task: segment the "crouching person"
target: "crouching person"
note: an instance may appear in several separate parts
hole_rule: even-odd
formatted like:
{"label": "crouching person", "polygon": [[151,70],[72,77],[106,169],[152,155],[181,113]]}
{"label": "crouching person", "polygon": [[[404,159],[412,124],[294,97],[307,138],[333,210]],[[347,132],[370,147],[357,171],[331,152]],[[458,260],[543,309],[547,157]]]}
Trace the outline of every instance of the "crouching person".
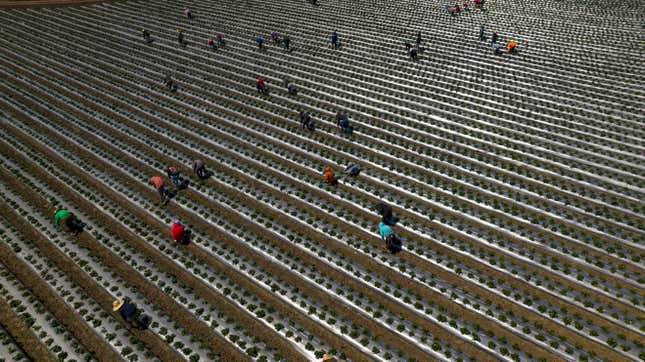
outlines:
{"label": "crouching person", "polygon": [[345,168],[344,173],[348,175],[349,176],[355,177],[358,176],[361,170],[359,166],[357,164],[351,163]]}
{"label": "crouching person", "polygon": [[193,171],[197,177],[203,180],[208,178],[212,175],[211,174],[206,168],[202,160],[197,159],[193,161]]}
{"label": "crouching person", "polygon": [[153,185],[157,190],[159,194],[160,198],[160,202],[165,205],[174,195],[174,191],[165,187],[165,183],[163,179],[159,176],[154,176],[150,179],[149,183]]}
{"label": "crouching person", "polygon": [[65,209],[61,208],[55,211],[54,218],[54,225],[57,231],[61,231],[62,230],[69,233],[76,235],[80,234],[83,230],[86,224],[81,221],[72,213]]}
{"label": "crouching person", "polygon": [[127,299],[125,300],[117,300],[113,301],[112,306],[112,310],[120,315],[123,319],[134,327],[141,330],[147,329],[151,323],[152,319],[149,315],[144,314],[142,310],[137,308],[136,304]]}
{"label": "crouching person", "polygon": [[182,190],[188,188],[189,184],[189,181],[183,178],[177,168],[173,166],[168,166],[166,171],[168,177],[171,181],[173,185],[178,189],[176,190]]}
{"label": "crouching person", "polygon": [[402,243],[395,234],[391,227],[382,221],[379,224],[379,232],[381,239],[385,241],[385,245],[388,250],[392,253],[396,253],[400,251],[402,247]]}
{"label": "crouching person", "polygon": [[398,217],[392,215],[392,208],[388,204],[382,203],[380,203],[375,206],[376,211],[380,214],[382,218],[382,222],[383,222],[387,225],[393,226],[399,221]]}
{"label": "crouching person", "polygon": [[178,243],[183,245],[187,245],[190,241],[191,235],[191,231],[186,229],[177,219],[171,226],[171,235],[174,241]]}
{"label": "crouching person", "polygon": [[326,166],[325,167],[323,174],[323,183],[325,184],[336,185],[338,181],[337,180],[334,175],[333,171],[332,171],[330,165]]}

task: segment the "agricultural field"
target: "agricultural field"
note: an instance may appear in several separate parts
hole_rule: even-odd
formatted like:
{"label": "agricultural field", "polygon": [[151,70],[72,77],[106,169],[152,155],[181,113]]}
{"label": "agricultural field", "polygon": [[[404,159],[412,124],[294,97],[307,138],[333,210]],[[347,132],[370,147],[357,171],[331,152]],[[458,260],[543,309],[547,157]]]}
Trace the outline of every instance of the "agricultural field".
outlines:
{"label": "agricultural field", "polygon": [[[0,8],[0,227],[0,361],[99,361],[320,361],[326,353],[340,361],[645,361],[645,50],[643,2],[490,1],[451,17],[442,2],[432,1],[303,0],[237,0],[174,2],[156,0],[111,2],[61,7]],[[168,165],[176,165],[191,184],[164,206],[148,179],[162,174]],[[400,220],[393,228],[404,244],[400,253],[389,253],[379,235],[377,203],[389,203]],[[153,320],[147,329],[136,329],[112,309],[114,300],[131,300]],[[87,224],[77,236],[55,230],[53,214],[64,206]],[[193,232],[190,244],[181,246],[171,239],[170,224],[179,219]],[[502,43],[516,40],[518,52],[495,54],[489,44],[494,30]],[[203,181],[192,175],[191,161],[201,158],[214,175]],[[404,42],[415,43],[420,30],[422,51],[416,61],[407,56]],[[336,127],[336,113],[348,114],[354,133],[347,135]],[[323,185],[321,172],[329,164],[340,179],[337,185]],[[291,38],[290,51],[270,41],[274,31]],[[301,110],[311,114],[316,130],[303,129],[298,121]],[[205,42],[219,33],[224,36],[225,46],[212,50]],[[362,167],[357,178],[342,175],[350,162]],[[256,78],[262,75],[270,91],[267,96],[256,91]],[[288,77],[297,87],[298,95],[288,94],[282,83]],[[170,75],[178,88],[170,92],[162,82]],[[341,47],[331,47],[330,34],[337,30]],[[185,47],[177,44],[178,28],[184,33]],[[149,31],[153,42],[143,42],[142,29]],[[263,51],[254,43],[257,36],[265,38]],[[184,6],[190,6],[194,18],[183,17]],[[486,40],[478,39],[482,24]]]}

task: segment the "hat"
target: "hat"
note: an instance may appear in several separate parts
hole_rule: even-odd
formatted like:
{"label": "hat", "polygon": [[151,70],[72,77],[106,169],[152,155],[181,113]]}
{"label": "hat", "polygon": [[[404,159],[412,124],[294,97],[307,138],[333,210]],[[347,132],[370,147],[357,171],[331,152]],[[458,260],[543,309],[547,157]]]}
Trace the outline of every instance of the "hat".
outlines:
{"label": "hat", "polygon": [[181,32],[181,29],[179,28],[177,28],[177,32]]}
{"label": "hat", "polygon": [[114,300],[112,304],[112,309],[115,313],[117,311],[123,306],[124,302],[123,300]]}
{"label": "hat", "polygon": [[322,358],[322,362],[327,361],[332,359],[333,357],[327,354],[324,354]]}

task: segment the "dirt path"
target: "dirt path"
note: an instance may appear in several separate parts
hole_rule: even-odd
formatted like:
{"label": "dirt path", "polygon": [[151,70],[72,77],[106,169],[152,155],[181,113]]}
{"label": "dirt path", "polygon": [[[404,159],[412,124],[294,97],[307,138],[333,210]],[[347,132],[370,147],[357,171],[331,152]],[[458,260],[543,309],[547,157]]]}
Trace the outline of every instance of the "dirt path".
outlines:
{"label": "dirt path", "polygon": [[[22,318],[15,314],[9,305],[4,299],[0,299],[0,324],[6,331],[25,354],[32,360],[36,361],[53,362],[57,361],[44,344],[29,328]],[[4,253],[8,247],[4,244],[0,244],[0,254],[3,258],[11,254]]]}

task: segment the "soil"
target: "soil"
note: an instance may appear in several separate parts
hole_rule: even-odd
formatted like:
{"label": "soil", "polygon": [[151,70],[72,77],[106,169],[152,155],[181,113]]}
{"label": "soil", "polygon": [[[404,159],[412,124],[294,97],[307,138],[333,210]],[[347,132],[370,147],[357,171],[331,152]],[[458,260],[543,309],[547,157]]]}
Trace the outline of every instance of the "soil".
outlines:
{"label": "soil", "polygon": [[[369,266],[370,270],[374,270],[375,266],[371,264],[366,258],[354,252],[350,249],[341,247],[326,238],[321,236],[317,236],[319,241],[328,246],[337,250],[347,256],[351,256],[353,260],[362,264]],[[416,265],[420,265],[430,271],[438,274],[442,271],[436,269],[431,266],[427,265],[424,261],[416,257],[412,254],[403,252],[405,253],[400,254],[405,260],[409,260]],[[495,271],[495,270],[486,268],[485,266],[478,263],[469,259],[468,262],[478,269],[483,269],[491,275],[508,280],[509,278],[502,273]],[[467,288],[471,288],[475,287],[469,283],[465,283],[462,279],[455,276],[451,276],[451,273],[442,272],[444,273],[441,277],[452,282],[454,281],[456,285],[462,285]],[[224,185],[217,184],[213,180],[209,186],[215,187],[222,192],[231,192],[231,190],[226,188]],[[555,305],[559,304],[566,307],[571,308],[571,305],[559,299],[554,297],[550,297],[555,300],[551,302]],[[525,310],[514,303],[510,302],[505,303],[509,304],[504,307],[511,309],[516,308],[520,312],[527,312]],[[242,203],[249,205],[252,205],[253,200],[242,196],[238,196],[238,200]],[[283,215],[279,215],[274,213],[274,216],[281,218],[276,221],[287,224],[289,218]],[[529,286],[524,285],[524,283],[513,280],[512,282],[521,287],[526,288],[532,292],[535,292],[535,290]],[[485,292],[485,288],[479,288],[482,294],[492,299],[495,295]],[[156,194],[149,190],[147,190],[145,194],[153,200],[156,198]],[[443,249],[442,252],[451,255],[450,249],[439,245],[436,249]],[[306,205],[296,200],[289,200],[295,205],[299,205],[298,208],[302,208]],[[190,191],[185,193],[189,197],[198,202],[197,196],[193,194]],[[590,344],[592,345],[583,344],[590,350],[597,350],[598,345]],[[251,178],[235,175],[245,182],[252,182]],[[572,338],[580,339],[581,341],[586,343],[587,339],[582,339],[576,334],[572,332]],[[360,233],[355,233],[355,235],[359,236],[364,239],[369,240],[369,235],[363,235]],[[418,285],[411,281],[407,281],[408,285],[412,288],[414,287],[418,288]],[[114,174],[124,180],[128,179],[126,176],[120,175],[117,173]],[[434,296],[431,293],[426,295],[426,297],[445,298],[445,297]],[[541,322],[549,321],[538,316],[537,315],[536,320],[540,320]],[[342,190],[350,193],[355,192],[348,188],[343,188]],[[582,312],[589,316],[593,316],[593,314],[581,309]],[[203,255],[204,260],[208,262],[210,260],[208,255]],[[408,214],[404,217],[413,219],[416,217]],[[225,172],[230,173],[232,172],[223,168],[218,170]],[[310,231],[303,230],[302,231],[309,235],[313,237]],[[157,159],[171,160],[168,158],[164,158],[158,155]],[[327,218],[323,213],[316,214],[323,218]],[[276,245],[282,244],[286,241],[276,241]],[[550,296],[546,295],[538,294],[542,297],[548,299]],[[117,106],[121,107],[130,108],[126,105],[120,104]],[[142,82],[148,82],[150,81],[140,78],[139,80]],[[612,354],[607,354],[605,356],[616,357],[616,355]],[[254,183],[254,187],[260,187],[261,185],[257,183]],[[320,262],[313,258],[312,262],[317,262],[320,266]],[[340,274],[334,276],[334,278],[341,278]],[[116,93],[120,90],[112,89],[112,91]],[[498,300],[505,302],[503,298],[498,298]],[[391,305],[390,308],[396,308],[396,305]],[[181,149],[178,145],[172,145],[177,148]],[[461,256],[457,254],[454,255],[461,259]],[[270,116],[268,113],[267,114],[263,114],[263,116]],[[457,312],[464,312],[459,310],[454,310]],[[381,273],[385,273],[384,268],[381,272]],[[603,325],[607,323],[605,322],[598,325]],[[312,177],[316,177],[319,175],[312,175]],[[464,236],[458,235],[453,236],[463,237]],[[144,189],[140,186],[139,184],[139,189]],[[268,208],[263,211],[268,212]],[[231,214],[229,216],[233,217],[235,215]],[[213,131],[208,131],[209,133],[213,133]],[[309,174],[313,174],[311,172],[307,171]],[[222,210],[213,210],[219,212]],[[606,349],[608,349],[604,346],[600,346]],[[280,269],[276,269],[276,271],[280,271]],[[602,353],[610,353],[605,351]],[[187,122],[191,120],[186,119]],[[186,153],[191,154],[190,151]],[[614,300],[608,299],[612,302]],[[86,78],[90,80],[92,78]],[[176,117],[178,115],[172,115]],[[151,137],[155,137],[152,134]],[[97,160],[92,162],[98,162]],[[275,192],[271,190],[267,191]],[[200,220],[194,220],[198,222]],[[362,197],[365,198],[364,194]],[[176,103],[179,105],[181,103]],[[597,320],[602,320],[601,318]],[[504,333],[503,331],[499,333]],[[137,147],[141,147],[140,145]],[[172,205],[169,207],[173,207]],[[566,282],[562,284],[566,284]],[[599,353],[601,356],[603,355]]]}
{"label": "soil", "polygon": [[[517,305],[513,303],[510,303],[502,299],[502,303],[506,304],[502,304],[509,309],[516,311],[519,309],[520,312],[522,312],[522,309],[517,307]],[[455,281],[453,280],[458,279],[460,278],[454,276],[449,273],[443,272],[445,274],[441,276],[450,281]],[[415,282],[408,281],[404,281],[408,286],[409,284],[411,288],[415,286],[415,283]],[[571,333],[571,337],[575,338],[579,338],[581,337],[575,334],[576,333]],[[547,324],[549,320],[543,319],[539,319],[539,316],[538,318],[539,321],[544,324],[546,320]],[[459,313],[456,314],[460,314],[464,312],[458,309],[455,311]],[[414,257],[413,255],[409,255],[407,256],[403,254],[404,257]],[[127,107],[127,105],[118,105],[120,106]],[[433,270],[431,271],[435,272],[438,270]],[[346,250],[341,252],[346,253]],[[245,180],[246,183],[249,180]],[[321,214],[319,215],[323,216],[325,215]],[[419,285],[416,285],[417,289]],[[482,288],[478,288],[483,290],[485,290]],[[246,202],[251,202],[247,200]],[[503,333],[499,335],[503,335],[504,331]],[[256,186],[258,185],[253,185]],[[369,269],[372,270],[374,269]],[[441,297],[444,298],[446,297]],[[454,304],[453,307],[454,309]],[[512,337],[515,338],[517,337]],[[587,339],[583,340],[584,341]],[[541,354],[536,354],[539,355]]]}
{"label": "soil", "polygon": [[[399,254],[402,258],[448,281],[465,289],[478,293],[488,299],[519,315],[526,316],[529,321],[542,324],[547,329],[560,330],[562,335],[585,346],[590,347],[594,346],[593,350],[603,349],[609,353],[610,349],[605,346],[589,340],[571,330],[565,329],[552,321],[539,315],[531,310],[488,291],[484,288],[470,282],[465,281],[457,276],[440,268],[432,266],[412,253],[405,251]],[[489,324],[487,319],[452,302],[442,295],[429,291],[416,281],[410,280],[395,272],[392,278],[398,283],[406,286],[411,290],[419,290],[419,294],[430,300],[443,301],[444,307],[458,315],[472,315],[475,321],[481,325]],[[365,265],[370,270],[379,271],[381,275],[391,275],[386,268],[354,252],[349,247],[341,248],[332,240],[328,238],[321,238],[319,234],[308,235],[345,255],[357,254],[351,256],[355,261]],[[536,355],[543,355],[544,351],[524,339],[522,335],[516,335],[512,332],[501,328],[493,328],[497,335],[503,336],[512,341],[517,341],[524,349]],[[521,281],[511,278],[507,275],[491,268],[484,268],[490,275],[507,280],[515,287],[521,287],[534,293],[535,289],[528,287]],[[236,177],[240,177],[241,182],[250,183],[260,189],[265,189],[269,192],[275,194],[275,190],[269,190],[265,186],[250,179],[234,170],[216,167],[216,170],[230,174],[237,173]],[[555,305],[570,309],[579,307],[545,293],[542,297]],[[152,138],[159,138],[153,134],[128,120],[120,117],[116,114],[111,115]],[[353,230],[347,226],[340,224],[339,227],[359,237],[363,240],[374,240],[373,235]],[[289,200],[295,205],[299,205],[298,208],[307,210],[324,219],[329,219],[328,215],[320,211],[312,210],[297,200]],[[597,315],[584,310],[580,309],[581,314],[586,318],[596,321],[602,321],[597,325],[606,325],[606,321]],[[282,220],[285,216],[268,209],[264,212]],[[179,145],[174,146],[187,154],[199,155]],[[455,252],[441,245],[432,246],[450,254]],[[361,211],[346,203],[346,208],[353,213],[364,213]],[[320,176],[304,168],[299,169],[304,173],[309,173],[312,178]],[[276,162],[281,162],[262,150],[254,150],[266,156],[274,158]],[[349,187],[338,185],[349,193],[356,192]],[[325,197],[322,193],[315,189],[307,191]],[[633,331],[625,329],[626,336],[635,335]],[[229,194],[236,195],[237,193],[232,190],[221,190]],[[119,107],[130,108],[124,104],[114,104]],[[178,134],[185,133],[180,129],[173,129]],[[217,137],[225,138],[228,136],[217,133]],[[128,139],[128,143],[139,144],[135,141]],[[371,199],[371,203],[378,203],[378,199]],[[247,199],[245,203],[256,206]],[[227,139],[231,141],[246,146],[232,139]],[[129,108],[132,112],[137,113],[135,109]],[[481,268],[479,264],[470,265]],[[229,152],[224,149],[220,149],[221,152]],[[289,166],[299,168],[297,164]],[[168,163],[173,160],[167,158]],[[195,201],[200,202],[198,196]],[[462,257],[458,256],[460,260],[464,261]],[[412,234],[406,237],[413,238]],[[91,118],[86,121],[92,122]],[[184,121],[190,122],[189,118]],[[87,91],[92,92],[88,87]],[[311,262],[316,262],[315,258]],[[186,169],[182,171],[191,171]],[[412,218],[416,217],[407,215]]]}
{"label": "soil", "polygon": [[[245,361],[249,359],[219,335],[214,332],[209,326],[198,320],[184,308],[143,277],[118,256],[114,254],[94,240],[86,233],[82,233],[77,238],[81,245],[100,258],[104,264],[116,272],[131,285],[136,286],[137,290],[167,313],[184,328],[200,339],[218,353],[224,360],[239,361]],[[147,344],[151,351],[162,354],[158,357],[163,360],[180,360],[184,358],[169,347],[167,343],[156,335],[149,331],[139,331],[135,329],[130,329],[134,334]],[[30,191],[27,187],[21,185],[12,178],[12,186],[22,197],[33,205],[42,205],[41,210],[43,216],[47,216],[50,209],[49,202]],[[77,202],[73,204],[81,209],[85,205],[86,216],[97,216],[98,211],[83,204],[82,199],[77,196]],[[52,176],[46,175],[33,164],[28,164],[27,168],[35,174],[44,177],[43,181]],[[111,312],[112,297],[108,296],[100,299],[100,303],[105,307],[107,311]],[[123,230],[119,232],[124,240],[140,239],[137,236]],[[111,220],[96,218],[102,221],[109,221],[114,230],[123,229],[119,224]],[[26,160],[20,155],[11,150],[15,160],[19,163]],[[5,170],[0,170],[0,174],[8,175]],[[85,275],[82,271],[74,271],[75,273]],[[175,273],[179,280],[181,274]],[[5,144],[0,144],[0,148],[4,148]],[[163,265],[163,260],[158,261]],[[124,321],[124,326],[129,326]],[[227,308],[222,308],[225,312]]]}
{"label": "soil", "polygon": [[[46,346],[37,337],[27,325],[22,318],[15,314],[9,305],[4,299],[0,299],[0,324],[3,328],[11,337],[19,348],[32,360],[37,361],[54,362],[57,360],[54,356],[50,354]],[[3,252],[9,248],[5,245],[0,244],[0,250],[3,260],[6,254]]]}
{"label": "soil", "polygon": [[[214,257],[189,244],[187,249],[207,259],[209,265],[218,268],[229,276],[236,282],[263,298],[283,314],[297,321],[310,330],[319,332],[318,336],[325,339],[339,351],[344,353],[353,360],[371,360],[369,356],[344,341],[300,312],[294,310],[276,297],[262,288],[255,286],[253,281],[237,274],[218,262]],[[190,276],[187,271],[179,267],[162,254],[135,235],[121,229],[118,224],[109,218],[101,215],[85,201],[70,192],[66,194],[73,200],[76,207],[87,204],[87,212],[108,225],[114,225],[113,229],[117,234],[122,233],[123,239],[133,243],[133,246],[151,257],[166,268],[174,271],[174,275],[196,291],[206,295],[213,294],[208,287],[200,286],[201,282]],[[304,360],[302,356],[288,342],[271,330],[244,312],[230,310],[229,315],[238,317],[242,325],[245,320],[252,324],[247,329],[254,332],[269,345],[285,347],[279,349],[282,355],[290,361]],[[169,227],[160,223],[141,210],[127,201],[122,200],[122,196],[94,180],[88,179],[87,182],[104,192],[111,198],[119,203],[126,209],[145,221],[146,225],[157,228],[160,232],[167,233]],[[62,191],[65,187],[51,176],[47,176],[34,164],[30,162],[27,167],[33,172],[43,175],[44,179],[51,179],[53,183],[62,185],[54,188]],[[149,187],[142,187],[142,194],[148,196],[152,200],[158,200],[158,194]],[[32,140],[25,139],[25,144],[29,144],[34,149],[42,149],[40,145]],[[63,164],[67,162],[49,152],[48,157],[56,158],[57,164]],[[225,235],[215,234],[218,241],[225,237],[229,242],[237,243]],[[136,190],[142,184],[127,182],[125,184]],[[228,302],[218,302],[218,308],[224,308]],[[78,177],[88,177],[81,171],[76,171]],[[88,161],[100,162],[94,157],[90,157]],[[219,300],[215,296],[211,295],[210,300]],[[21,155],[15,154],[15,159],[21,159]],[[181,215],[183,211],[178,210],[176,214]],[[261,265],[267,262],[260,259]],[[181,220],[191,221],[188,217]],[[17,138],[23,137],[16,133]],[[0,150],[5,145],[0,144]],[[172,202],[167,207],[173,207]]]}
{"label": "soil", "polygon": [[[300,289],[307,292],[318,300],[330,299],[328,295],[320,290],[317,286],[308,286],[306,289],[302,281],[296,276],[292,276],[290,271],[282,267],[270,266],[263,262],[264,257],[253,251],[241,250],[235,241],[229,241],[230,245],[238,250],[237,252],[247,254],[252,253],[254,259],[265,264],[265,268],[287,280],[291,283],[297,283]],[[425,320],[419,320],[420,327],[426,328],[435,335],[439,336],[444,340],[458,340],[461,342],[454,342],[455,345],[462,350],[474,356],[482,356],[487,353],[463,340],[457,339],[451,334],[440,327]],[[384,305],[392,310],[399,312],[408,317],[415,321],[418,317],[409,311],[409,309],[387,299],[383,299],[380,295],[376,294],[359,283],[353,281],[352,286],[366,294],[382,301]],[[398,346],[412,355],[410,351],[417,350],[417,347],[404,340],[390,332],[387,336],[380,332],[375,332],[376,335],[386,340],[386,342],[393,346]],[[353,310],[349,309],[346,312],[346,317],[351,320],[355,320],[366,326],[373,331],[378,331],[382,329],[371,320],[362,316],[358,316]],[[142,194],[148,194],[152,201],[158,198],[155,192],[151,189],[138,184],[134,184],[125,179],[122,182],[138,192]],[[263,230],[234,214],[231,214],[223,210],[212,210],[215,212],[226,212],[228,219],[233,219],[245,226],[250,227],[257,233],[262,236]],[[322,270],[327,269],[325,264],[303,252],[294,249],[290,251],[311,263],[316,265]],[[188,221],[192,224],[203,230],[209,229],[209,225],[205,223],[200,219],[187,215],[182,215],[182,219]],[[122,159],[128,159],[128,163],[135,165],[140,165],[139,169],[144,170],[146,166],[126,155],[114,155]],[[419,349],[418,351],[417,360],[425,360],[430,357]],[[335,272],[335,278],[341,282],[347,282],[344,275]],[[228,236],[219,233],[215,233],[215,237],[219,240],[229,240]],[[92,155],[76,148],[74,152],[83,152],[83,154],[88,160],[92,158]],[[208,262],[212,257],[205,255],[200,255],[203,261]],[[452,310],[456,305],[453,303],[447,303],[448,310]],[[276,241],[277,246],[283,248],[285,241]],[[110,145],[104,144],[103,147],[107,150],[114,149]],[[158,223],[154,220],[150,219],[147,223],[148,225]],[[342,303],[331,303],[331,299],[329,306],[340,305],[345,305]],[[232,190],[226,190],[224,189],[219,192],[225,192],[232,195]],[[199,196],[192,195],[192,199],[199,202]],[[109,166],[101,164],[101,168],[107,171]],[[129,140],[132,145],[139,145],[136,141]],[[180,210],[176,210],[178,216],[185,213]],[[407,286],[410,281],[403,279],[402,282]],[[512,342],[515,338],[512,334],[508,334]],[[78,130],[73,125],[69,125],[71,130]],[[58,136],[50,134],[50,140]],[[38,131],[48,132],[44,127]],[[300,230],[308,233],[313,236],[310,231]],[[488,355],[488,358],[496,358],[492,355]],[[115,178],[120,176],[116,173],[114,173]],[[540,351],[540,355],[544,355],[544,351]],[[286,276],[291,276],[291,280],[287,279]],[[358,254],[352,251],[356,258]],[[246,202],[253,202],[253,200],[246,200]],[[167,227],[162,225],[160,227],[164,229]],[[52,113],[50,117],[56,117]],[[168,157],[165,161],[171,161]],[[528,348],[534,348],[531,346],[525,346]],[[418,285],[410,286],[411,287],[418,287]],[[524,340],[519,343],[525,344]],[[87,122],[92,122],[89,118]],[[83,174],[79,172],[79,177]],[[245,182],[251,182],[250,179]],[[141,217],[145,217],[144,213]],[[168,207],[173,207],[172,204]],[[456,314],[460,313],[458,310]]]}
{"label": "soil", "polygon": [[[74,310],[59,296],[49,286],[40,276],[27,265],[5,244],[0,244],[0,257],[2,262],[12,274],[16,276],[24,286],[28,288],[65,328],[72,333],[87,350],[92,352],[94,356],[114,361],[121,360],[119,353],[112,348],[105,340],[89,327],[79,314]],[[0,205],[5,211],[5,218],[12,221],[23,234],[32,239],[40,237],[33,232],[32,227],[6,204],[4,200],[0,200]],[[30,354],[30,350],[25,350]]]}

